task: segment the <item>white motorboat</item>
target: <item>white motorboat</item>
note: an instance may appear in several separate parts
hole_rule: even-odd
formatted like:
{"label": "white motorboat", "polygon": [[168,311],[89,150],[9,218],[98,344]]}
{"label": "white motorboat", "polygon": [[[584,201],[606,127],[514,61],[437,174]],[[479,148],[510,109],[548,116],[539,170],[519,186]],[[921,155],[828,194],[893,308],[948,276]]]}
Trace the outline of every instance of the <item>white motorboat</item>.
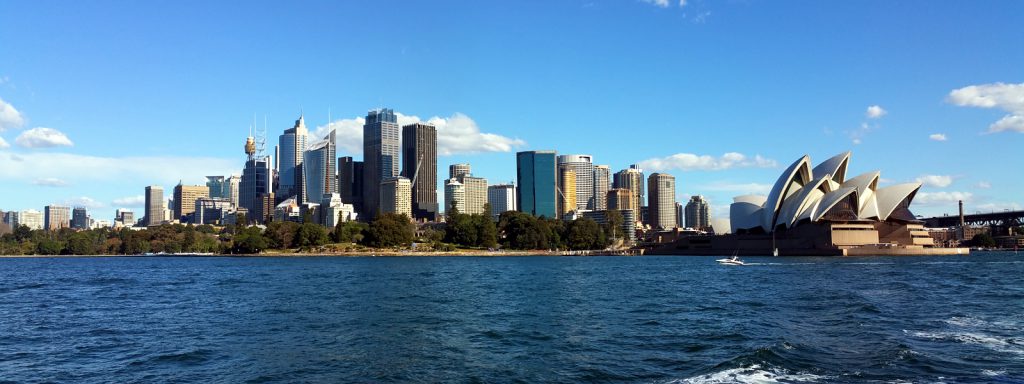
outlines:
{"label": "white motorboat", "polygon": [[734,265],[741,266],[746,265],[743,261],[739,260],[737,256],[734,255],[733,257],[724,259],[719,259],[715,260],[720,264],[725,265]]}

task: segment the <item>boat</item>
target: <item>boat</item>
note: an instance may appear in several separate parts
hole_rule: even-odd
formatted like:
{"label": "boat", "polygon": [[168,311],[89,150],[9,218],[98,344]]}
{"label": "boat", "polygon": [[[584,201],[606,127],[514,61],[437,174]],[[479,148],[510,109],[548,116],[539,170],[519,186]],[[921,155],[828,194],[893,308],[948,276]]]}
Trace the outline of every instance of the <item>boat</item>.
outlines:
{"label": "boat", "polygon": [[742,266],[747,264],[737,258],[739,257],[735,255],[730,258],[721,259],[717,259],[716,262],[723,265],[733,265]]}

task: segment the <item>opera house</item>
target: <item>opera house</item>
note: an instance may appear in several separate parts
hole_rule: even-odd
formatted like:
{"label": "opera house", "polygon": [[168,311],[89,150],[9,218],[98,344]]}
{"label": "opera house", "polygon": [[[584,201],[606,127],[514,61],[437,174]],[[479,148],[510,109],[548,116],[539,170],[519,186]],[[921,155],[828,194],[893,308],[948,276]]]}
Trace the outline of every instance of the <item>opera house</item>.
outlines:
{"label": "opera house", "polygon": [[908,208],[922,184],[918,183],[900,184],[879,188],[880,171],[874,171],[846,178],[852,152],[844,152],[813,167],[809,156],[803,156],[787,168],[779,177],[767,196],[749,195],[736,197],[730,208],[731,234],[720,236],[697,236],[685,237],[655,249],[657,253],[665,254],[752,255],[849,255],[958,254],[967,253],[965,249],[936,248],[922,221],[917,220]]}

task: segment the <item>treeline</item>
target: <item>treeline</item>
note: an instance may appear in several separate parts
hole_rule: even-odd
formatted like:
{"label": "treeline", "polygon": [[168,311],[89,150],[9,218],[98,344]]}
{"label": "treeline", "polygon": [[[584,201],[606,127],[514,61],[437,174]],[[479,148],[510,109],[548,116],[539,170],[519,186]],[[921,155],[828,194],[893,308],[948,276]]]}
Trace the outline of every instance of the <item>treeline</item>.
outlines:
{"label": "treeline", "polygon": [[419,233],[406,215],[381,214],[372,223],[344,222],[330,229],[314,223],[271,222],[265,228],[228,225],[222,228],[205,225],[196,226],[179,224],[150,227],[143,230],[101,228],[88,230],[63,229],[56,231],[32,230],[24,226],[0,237],[0,255],[126,255],[152,253],[189,253],[256,254],[272,249],[283,250],[318,251],[329,245],[351,245],[376,249],[409,247],[415,242],[420,250],[450,251],[458,247],[480,249],[505,248],[519,250],[582,250],[607,248],[620,233],[615,232],[622,223],[621,217],[609,217],[609,223],[603,226],[590,219],[581,219],[569,222],[535,217],[519,212],[503,212],[497,224],[487,215],[472,215],[453,212],[448,217],[447,223],[438,227],[424,227]]}

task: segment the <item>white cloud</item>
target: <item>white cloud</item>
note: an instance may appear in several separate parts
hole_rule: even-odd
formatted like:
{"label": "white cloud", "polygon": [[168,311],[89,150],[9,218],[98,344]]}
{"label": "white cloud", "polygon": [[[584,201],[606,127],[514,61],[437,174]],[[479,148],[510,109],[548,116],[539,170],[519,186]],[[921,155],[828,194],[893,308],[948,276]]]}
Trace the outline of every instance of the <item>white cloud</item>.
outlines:
{"label": "white cloud", "polygon": [[991,184],[989,182],[985,181],[981,181],[977,183],[976,187],[978,188],[985,189],[989,189],[991,188]]}
{"label": "white cloud", "polygon": [[89,197],[81,196],[83,197],[76,197],[69,199],[64,202],[67,205],[71,207],[84,207],[89,209],[104,208],[107,206],[103,203]]}
{"label": "white cloud", "polygon": [[651,4],[659,7],[666,8],[670,6],[669,0],[642,0],[643,2]]}
{"label": "white cloud", "polygon": [[867,106],[866,115],[868,118],[875,119],[879,118],[887,114],[887,111],[878,105],[872,105],[868,107]]}
{"label": "white cloud", "polygon": [[679,0],[679,7],[681,8],[686,6],[687,4],[687,0]]}
{"label": "white cloud", "polygon": [[729,192],[741,194],[765,194],[769,193],[772,186],[768,184],[754,183],[741,183],[719,182],[713,182],[708,184],[702,185],[696,188],[699,191]]}
{"label": "white cloud", "polygon": [[939,188],[943,188],[947,187],[952,184],[953,180],[953,176],[943,175],[922,175],[915,180],[925,186]]}
{"label": "white cloud", "polygon": [[754,167],[759,168],[770,168],[777,167],[777,161],[765,158],[758,154],[752,158],[736,152],[730,152],[718,157],[685,153],[679,153],[667,157],[647,159],[639,163],[642,168],[657,171],[680,170],[686,171],[695,170],[703,170],[707,171]]}
{"label": "white cloud", "polygon": [[10,148],[10,146],[1,136],[0,138],[0,149],[6,149]]}
{"label": "white cloud", "polygon": [[10,104],[1,99],[0,100],[0,133],[7,129],[18,128],[24,124],[24,119],[21,113]]}
{"label": "white cloud", "polygon": [[[442,156],[491,152],[511,152],[516,148],[526,145],[525,141],[517,138],[511,138],[492,133],[481,132],[476,122],[469,117],[461,113],[457,113],[445,118],[435,116],[425,121],[419,117],[396,113],[397,121],[400,126],[416,123],[423,123],[435,126],[437,130],[437,145],[438,155]],[[361,117],[335,120],[329,127],[336,130],[336,137],[339,154],[362,154],[362,132],[365,119]],[[317,139],[324,137],[329,131],[327,125],[317,126],[312,135]]]}
{"label": "white cloud", "polygon": [[33,180],[31,184],[39,186],[56,187],[66,187],[70,185],[69,183],[61,179],[52,177],[46,178],[41,178]]}
{"label": "white cloud", "polygon": [[19,145],[26,148],[44,148],[60,146],[73,146],[71,140],[63,133],[55,129],[42,127],[37,127],[26,131],[19,135],[14,141]]}
{"label": "white cloud", "polygon": [[937,133],[929,135],[929,139],[935,141],[946,141],[948,140],[946,134]]}
{"label": "white cloud", "polygon": [[862,123],[858,128],[851,131],[846,131],[847,136],[850,138],[852,143],[856,145],[863,143],[863,138],[873,131],[878,128],[878,125],[870,125],[867,123]]}
{"label": "white cloud", "polygon": [[200,182],[204,175],[222,175],[238,173],[244,164],[242,160],[204,157],[102,157],[60,153],[44,153],[30,152],[20,154],[0,153],[0,180],[22,180],[28,182],[36,179],[41,174],[67,181],[79,185],[87,185],[92,182],[112,182],[123,183],[127,180],[137,183],[140,192],[145,185],[175,185],[180,180]]}
{"label": "white cloud", "polygon": [[145,203],[145,199],[144,195],[137,195],[133,196],[130,196],[119,198],[113,200],[113,205],[123,207],[142,207]]}
{"label": "white cloud", "polygon": [[958,106],[984,108],[998,108],[1010,113],[989,126],[988,133],[992,133],[1004,131],[1012,131],[1024,133],[1024,83],[1017,84],[991,83],[992,84],[973,85],[951,91],[947,98],[947,101]]}
{"label": "white cloud", "polygon": [[973,194],[969,192],[954,192],[941,191],[939,192],[919,192],[912,203],[924,205],[944,205],[955,204],[961,200],[967,202],[971,200],[973,196]]}

